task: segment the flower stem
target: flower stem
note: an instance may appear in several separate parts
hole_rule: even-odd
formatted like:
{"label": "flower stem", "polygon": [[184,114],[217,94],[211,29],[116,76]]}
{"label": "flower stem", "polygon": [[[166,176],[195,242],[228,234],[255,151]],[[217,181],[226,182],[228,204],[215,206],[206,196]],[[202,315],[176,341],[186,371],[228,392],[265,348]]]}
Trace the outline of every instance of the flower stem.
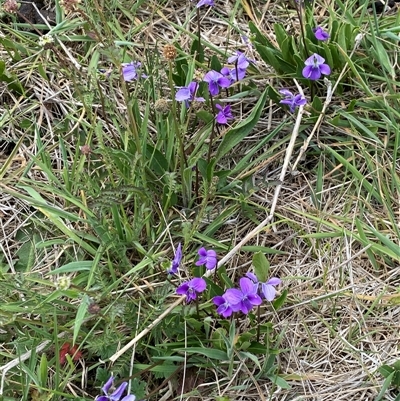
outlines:
{"label": "flower stem", "polygon": [[[212,123],[212,128],[211,132],[209,145],[207,157],[207,163],[209,164],[211,159],[212,147],[213,142],[215,135],[215,128],[218,132],[219,135],[219,129],[217,125],[215,123],[215,115]],[[210,99],[211,107],[214,112],[215,113],[214,108],[214,104],[212,95],[210,93]]]}

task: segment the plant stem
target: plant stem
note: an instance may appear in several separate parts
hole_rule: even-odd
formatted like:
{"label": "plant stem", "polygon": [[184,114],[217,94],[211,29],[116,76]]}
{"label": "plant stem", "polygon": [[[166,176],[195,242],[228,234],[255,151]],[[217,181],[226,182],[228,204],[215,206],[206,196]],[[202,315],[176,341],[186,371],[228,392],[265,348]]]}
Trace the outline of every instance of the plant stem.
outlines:
{"label": "plant stem", "polygon": [[[215,115],[212,124],[212,128],[211,132],[209,145],[208,149],[207,160],[207,164],[210,163],[212,148],[213,140],[215,136],[215,131],[214,131],[216,127],[215,120]],[[214,113],[215,113],[214,108],[214,104],[212,95],[210,93],[210,99],[211,107]]]}

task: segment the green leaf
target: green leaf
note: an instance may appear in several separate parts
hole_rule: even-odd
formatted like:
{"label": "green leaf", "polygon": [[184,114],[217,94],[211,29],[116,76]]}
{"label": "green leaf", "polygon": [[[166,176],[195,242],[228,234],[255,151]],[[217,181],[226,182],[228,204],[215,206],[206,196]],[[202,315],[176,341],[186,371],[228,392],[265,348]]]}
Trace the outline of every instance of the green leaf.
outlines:
{"label": "green leaf", "polygon": [[212,180],[214,176],[214,169],[216,162],[216,160],[215,159],[211,159],[207,166],[207,175],[206,177],[208,182],[211,183]]}
{"label": "green leaf", "polygon": [[[135,398],[141,400],[146,398],[147,392],[146,390],[148,386],[148,383],[139,379],[135,377],[130,381],[131,387],[131,392],[137,397]],[[167,374],[167,373],[164,369],[163,373]]]}
{"label": "green leaf", "polygon": [[201,331],[203,328],[203,323],[200,319],[200,322],[197,318],[187,317],[186,320],[187,323],[193,327],[196,331],[201,332]]}
{"label": "green leaf", "polygon": [[289,389],[291,388],[289,384],[283,378],[279,376],[268,375],[267,377],[275,384],[279,387],[283,389]]}
{"label": "green leaf", "polygon": [[258,252],[253,255],[252,263],[254,267],[255,274],[260,282],[266,282],[268,278],[269,271],[270,265],[267,259],[263,253],[262,252]]}
{"label": "green leaf", "polygon": [[150,167],[154,172],[156,174],[161,177],[169,170],[168,163],[163,154],[157,149],[151,146],[152,145],[147,145],[146,150],[146,155],[148,159],[149,161],[150,159]]}
{"label": "green leaf", "polygon": [[369,49],[373,54],[375,56],[374,59],[379,61],[381,64],[389,74],[392,78],[396,75],[394,71],[394,69],[390,60],[387,52],[380,40],[381,39],[377,38],[373,35],[372,36],[372,41],[374,48]]}
{"label": "green leaf", "polygon": [[282,26],[282,24],[277,23],[275,24],[274,25],[274,29],[276,37],[276,41],[281,47],[281,51],[282,49],[282,43],[287,40],[289,36],[286,29]]}
{"label": "green leaf", "polygon": [[286,62],[290,63],[291,64],[295,64],[294,60],[295,50],[293,46],[293,44],[292,37],[288,37],[280,44],[282,51],[282,56]]}
{"label": "green leaf", "polygon": [[41,77],[47,81],[49,81],[49,79],[43,66],[43,64],[38,64],[38,71]]}
{"label": "green leaf", "polygon": [[75,345],[78,336],[83,322],[87,312],[88,307],[90,303],[89,297],[85,294],[82,299],[81,303],[78,309],[75,320],[73,336],[73,344]]}
{"label": "green leaf", "polygon": [[181,352],[185,352],[189,354],[199,354],[207,357],[211,359],[215,359],[221,361],[226,361],[229,359],[227,353],[220,350],[206,348],[198,347],[194,347],[190,348],[184,348],[176,349],[176,351]]}
{"label": "green leaf", "polygon": [[220,286],[215,283],[212,279],[208,278],[204,278],[207,284],[207,290],[209,295],[209,299],[212,297],[219,295],[222,295],[224,291],[223,290]]}
{"label": "green leaf", "polygon": [[340,114],[347,119],[354,128],[357,131],[365,135],[377,143],[378,145],[383,146],[383,144],[381,140],[376,133],[375,127],[371,124],[368,128],[364,123],[363,125],[362,120],[350,113],[348,113],[344,111],[340,111]]}
{"label": "green leaf", "polygon": [[277,249],[269,248],[264,246],[250,245],[246,245],[241,248],[241,249],[246,252],[255,252],[260,251],[264,253],[271,254],[286,254],[288,253]]}
{"label": "green leaf", "polygon": [[312,103],[312,105],[313,111],[314,111],[318,114],[322,111],[323,105],[319,97],[318,96],[314,96]]}
{"label": "green leaf", "polygon": [[375,229],[373,226],[368,227],[374,235],[383,243],[383,245],[393,252],[392,258],[393,256],[395,259],[400,256],[400,248],[398,244],[397,245],[383,234]]}
{"label": "green leaf", "polygon": [[147,369],[152,372],[163,373],[164,373],[169,376],[170,375],[175,372],[177,368],[174,364],[168,364],[156,365],[152,367],[150,367],[152,366],[147,364],[135,363],[134,368],[138,370],[143,370]]}
{"label": "green leaf", "polygon": [[195,60],[200,63],[203,63],[204,61],[204,48],[201,42],[200,42],[197,37],[196,39],[194,39],[190,50],[190,54],[195,56]]}
{"label": "green leaf", "polygon": [[211,337],[214,347],[215,347],[219,350],[223,351],[227,349],[224,339],[226,339],[226,337],[227,333],[225,329],[221,327],[219,327],[212,333]]}
{"label": "green leaf", "polygon": [[254,42],[258,42],[263,46],[265,46],[275,49],[274,45],[271,43],[267,37],[267,36],[262,33],[261,32],[253,22],[249,22],[249,28],[255,38]]}
{"label": "green leaf", "polygon": [[210,69],[216,71],[220,71],[222,67],[222,66],[219,59],[216,55],[213,55],[211,58]]}
{"label": "green leaf", "polygon": [[252,353],[255,354],[269,354],[269,349],[267,346],[255,341],[253,342],[250,343],[252,344],[248,347],[247,351]]}
{"label": "green leaf", "polygon": [[219,273],[218,271],[218,275],[220,279],[223,283],[225,283],[226,288],[233,288],[234,286],[233,282],[231,280],[227,274],[225,273]]}
{"label": "green leaf", "polygon": [[375,399],[375,401],[379,401],[382,400],[384,395],[390,386],[392,381],[392,379],[396,372],[394,371],[388,376],[387,376],[385,380],[379,393]]}
{"label": "green leaf", "polygon": [[248,358],[252,361],[253,361],[256,366],[261,370],[261,366],[257,357],[251,353],[249,352],[241,352],[243,351],[239,352],[240,357],[244,359],[244,358]]}
{"label": "green leaf", "polygon": [[76,262],[71,262],[56,269],[52,271],[48,272],[48,274],[59,274],[73,272],[86,271],[90,271],[93,266],[93,261],[74,261]]}
{"label": "green leaf", "polygon": [[379,203],[382,203],[381,197],[379,193],[373,185],[367,180],[365,178],[359,170],[344,157],[332,148],[326,145],[326,148],[339,162],[343,164],[346,169],[354,176],[354,179],[356,179],[360,182],[367,192],[373,196]]}
{"label": "green leaf", "polygon": [[400,372],[397,370],[396,369],[395,374],[392,380],[392,385],[396,387],[400,387]]}
{"label": "green leaf", "polygon": [[214,118],[214,116],[213,114],[209,112],[204,110],[201,110],[196,113],[196,115],[197,117],[206,124],[207,124],[211,123]]}
{"label": "green leaf", "polygon": [[275,310],[277,310],[282,307],[287,297],[288,291],[285,289],[282,293],[280,297],[279,297],[272,303]]}
{"label": "green leaf", "polygon": [[40,383],[42,387],[46,387],[47,383],[48,373],[48,365],[47,358],[45,353],[43,353],[41,357],[40,363],[38,367],[38,376]]}
{"label": "green leaf", "polygon": [[267,91],[266,89],[259,99],[257,103],[248,117],[233,128],[225,135],[219,147],[217,152],[216,161],[220,160],[223,156],[229,152],[247,136],[251,131],[257,123],[259,119],[267,98]]}
{"label": "green leaf", "polygon": [[278,74],[282,73],[282,66],[280,60],[278,60],[278,57],[280,53],[278,50],[269,48],[259,44],[260,43],[254,43],[254,46],[264,62],[274,68]]}
{"label": "green leaf", "polygon": [[[35,243],[32,242],[34,241],[27,241],[20,247],[16,253],[16,255],[19,259],[17,264],[16,265],[17,270],[23,271],[25,272],[29,272],[32,266],[34,265],[36,256],[35,252],[36,246],[35,248]],[[35,238],[34,235],[33,238]]]}

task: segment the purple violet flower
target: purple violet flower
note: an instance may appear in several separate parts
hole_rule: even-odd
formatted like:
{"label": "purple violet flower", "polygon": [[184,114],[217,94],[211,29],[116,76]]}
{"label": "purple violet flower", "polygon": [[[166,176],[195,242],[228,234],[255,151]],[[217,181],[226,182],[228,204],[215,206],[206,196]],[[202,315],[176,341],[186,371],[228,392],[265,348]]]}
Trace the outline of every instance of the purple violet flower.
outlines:
{"label": "purple violet flower", "polygon": [[233,312],[241,310],[244,314],[250,313],[249,312],[254,306],[262,304],[262,300],[257,293],[258,289],[258,284],[255,284],[253,281],[246,277],[240,278],[240,290],[235,288],[231,288],[226,291],[224,297],[229,304]]}
{"label": "purple violet flower", "polygon": [[113,386],[114,378],[115,377],[111,376],[102,388],[102,390],[105,395],[100,396],[96,397],[96,401],[135,401],[136,397],[133,395],[128,395],[124,397],[121,399],[123,393],[128,385],[127,381],[122,383],[121,384],[112,394],[109,394],[109,392],[112,386]]}
{"label": "purple violet flower", "polygon": [[302,71],[303,77],[312,80],[318,80],[321,76],[321,74],[328,75],[332,72],[329,65],[325,64],[325,59],[314,52],[314,54],[308,58],[305,62],[305,66]]}
{"label": "purple violet flower", "polygon": [[243,52],[237,51],[236,50],[236,54],[228,58],[228,63],[235,64],[236,64],[237,68],[243,70],[247,69],[250,63],[254,63],[254,60],[248,59]]}
{"label": "purple violet flower", "polygon": [[214,6],[214,1],[212,0],[201,0],[197,3],[196,8],[198,8],[204,5]]}
{"label": "purple violet flower", "polygon": [[206,283],[204,279],[202,278],[193,278],[193,279],[180,285],[176,290],[177,295],[186,295],[186,302],[188,303],[197,298],[197,293],[199,293],[203,292],[206,288]]}
{"label": "purple violet flower", "polygon": [[244,275],[247,277],[251,279],[254,283],[258,284],[259,282],[259,281],[257,277],[254,273],[250,272],[248,272]]}
{"label": "purple violet flower", "polygon": [[217,263],[217,255],[215,251],[213,250],[207,250],[203,247],[198,250],[199,260],[194,264],[197,266],[205,265],[208,270],[214,269],[216,267]]}
{"label": "purple violet flower", "polygon": [[250,272],[247,272],[246,275],[249,278],[256,284],[257,288],[257,290],[259,290],[259,286],[261,286],[260,292],[263,298],[264,298],[268,301],[272,301],[275,297],[276,293],[276,289],[273,287],[278,285],[282,282],[279,278],[275,277],[270,278],[267,282],[263,283],[260,283],[257,277],[254,273]]}
{"label": "purple violet flower", "polygon": [[213,302],[217,307],[217,313],[221,315],[225,318],[229,317],[232,315],[233,311],[230,304],[226,299],[224,295],[220,296],[216,296],[213,298]]}
{"label": "purple violet flower", "polygon": [[174,259],[172,261],[171,266],[169,270],[167,270],[167,273],[170,274],[174,275],[177,274],[178,269],[180,265],[182,257],[182,248],[181,243],[179,243],[175,253]]}
{"label": "purple violet flower", "polygon": [[216,71],[212,70],[205,74],[203,81],[207,82],[208,84],[209,91],[212,96],[218,95],[219,91],[219,87],[224,88],[228,88],[231,84],[231,80],[226,77],[222,74]]}
{"label": "purple violet flower", "polygon": [[187,109],[188,107],[189,109],[189,102],[192,101],[204,102],[206,100],[202,97],[197,97],[195,96],[199,85],[197,82],[192,81],[187,87],[180,87],[180,89],[176,92],[175,96],[175,100],[180,101],[184,101]]}
{"label": "purple violet flower", "polygon": [[283,90],[278,91],[286,97],[278,103],[283,104],[288,104],[290,108],[290,112],[292,112],[293,113],[296,107],[304,105],[307,103],[307,99],[303,96],[299,94],[295,95],[290,91],[286,89],[281,89]]}
{"label": "purple violet flower", "polygon": [[235,119],[234,118],[231,111],[231,107],[230,105],[224,106],[224,107],[218,104],[215,105],[219,111],[217,115],[216,116],[216,122],[224,125],[228,123],[228,119],[229,120]]}
{"label": "purple violet flower", "polygon": [[278,285],[282,282],[279,278],[275,277],[271,277],[267,282],[263,283],[261,283],[261,290],[262,294],[267,301],[273,301],[276,295],[276,290],[274,287]]}
{"label": "purple violet flower", "polygon": [[[136,80],[138,77],[138,72],[137,70],[141,68],[141,64],[142,63],[133,61],[129,63],[123,63],[122,66],[122,71],[123,77],[125,81],[129,81]],[[139,75],[143,78],[147,78],[147,75],[143,74]]]}
{"label": "purple violet flower", "polygon": [[324,41],[328,40],[330,36],[327,32],[322,29],[322,28],[318,26],[315,28],[313,28],[313,31],[315,36],[317,40]]}
{"label": "purple violet flower", "polygon": [[239,81],[243,79],[245,77],[246,73],[246,69],[242,69],[238,68],[236,72],[236,68],[233,68],[231,69],[227,67],[223,67],[221,70],[221,74],[227,78],[229,79],[231,84],[237,81]]}

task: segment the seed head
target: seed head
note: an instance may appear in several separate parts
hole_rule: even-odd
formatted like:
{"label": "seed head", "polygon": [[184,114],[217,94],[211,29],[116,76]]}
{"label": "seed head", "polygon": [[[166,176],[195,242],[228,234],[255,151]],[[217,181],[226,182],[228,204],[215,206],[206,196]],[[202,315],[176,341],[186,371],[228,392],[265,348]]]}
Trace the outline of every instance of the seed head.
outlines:
{"label": "seed head", "polygon": [[93,315],[98,314],[101,312],[101,308],[97,303],[93,302],[89,304],[88,308],[88,312]]}
{"label": "seed head", "polygon": [[3,5],[3,11],[7,13],[14,14],[18,11],[19,6],[16,0],[6,0]]}
{"label": "seed head", "polygon": [[89,155],[91,152],[92,151],[89,145],[86,144],[80,147],[81,154],[82,153],[84,155]]}
{"label": "seed head", "polygon": [[170,44],[166,44],[164,47],[163,51],[163,55],[165,59],[169,61],[173,61],[177,56],[177,51],[174,45]]}
{"label": "seed head", "polygon": [[170,108],[170,106],[167,100],[163,98],[159,98],[155,103],[155,108],[156,112],[163,113],[163,114],[168,112]]}

